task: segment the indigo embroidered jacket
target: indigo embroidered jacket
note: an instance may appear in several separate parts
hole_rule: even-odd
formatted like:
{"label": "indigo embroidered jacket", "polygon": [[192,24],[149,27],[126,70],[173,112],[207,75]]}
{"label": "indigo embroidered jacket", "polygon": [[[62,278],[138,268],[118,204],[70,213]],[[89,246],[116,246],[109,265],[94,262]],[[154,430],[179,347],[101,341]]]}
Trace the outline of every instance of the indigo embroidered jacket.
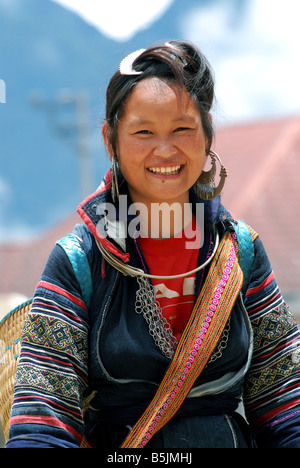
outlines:
{"label": "indigo embroidered jacket", "polygon": [[[21,352],[17,371],[9,441],[6,447],[79,447],[84,435],[88,436],[91,429],[107,421],[124,425],[133,425],[148,406],[170,362],[157,347],[149,333],[148,325],[141,314],[136,314],[134,307],[137,283],[135,278],[123,275],[103,261],[95,241],[95,236],[121,258],[140,268],[146,263],[136,239],[126,238],[126,244],[106,235],[105,239],[99,237],[99,203],[111,202],[109,174],[100,189],[82,203],[79,210],[84,222],[73,229],[80,240],[89,262],[93,287],[93,292],[89,308],[84,302],[81,290],[70,262],[60,245],[54,247],[35,293],[32,308],[23,330]],[[232,414],[236,409],[242,396],[247,419],[256,436],[258,445],[264,447],[300,447],[300,336],[294,317],[282,297],[269,261],[259,237],[255,237],[254,246],[255,255],[249,284],[245,295],[240,295],[231,313],[229,335],[225,348],[205,368],[178,412],[182,416],[223,413]],[[199,253],[199,265],[204,262],[213,246],[216,228],[221,236],[230,228],[233,219],[217,199],[204,203],[204,243]],[[195,295],[199,295],[209,266],[197,273]],[[190,197],[192,203],[202,202],[191,190]],[[126,182],[121,187],[121,193],[127,194]],[[84,414],[86,400],[91,400],[88,409]]]}

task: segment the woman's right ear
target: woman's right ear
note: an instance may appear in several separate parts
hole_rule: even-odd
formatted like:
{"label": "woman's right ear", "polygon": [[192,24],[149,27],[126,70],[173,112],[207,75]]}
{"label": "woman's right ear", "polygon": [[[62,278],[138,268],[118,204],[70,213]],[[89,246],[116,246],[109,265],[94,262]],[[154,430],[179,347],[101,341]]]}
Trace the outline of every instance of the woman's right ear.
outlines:
{"label": "woman's right ear", "polygon": [[102,134],[105,146],[109,156],[110,160],[112,160],[113,154],[113,152],[111,142],[111,129],[108,123],[106,121],[103,125],[102,130]]}

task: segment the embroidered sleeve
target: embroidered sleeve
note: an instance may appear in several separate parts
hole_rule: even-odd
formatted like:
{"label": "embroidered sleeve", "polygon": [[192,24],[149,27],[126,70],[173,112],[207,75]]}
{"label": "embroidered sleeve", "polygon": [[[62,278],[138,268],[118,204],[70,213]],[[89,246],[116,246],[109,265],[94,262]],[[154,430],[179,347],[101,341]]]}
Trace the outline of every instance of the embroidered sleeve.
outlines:
{"label": "embroidered sleeve", "polygon": [[291,311],[284,301],[279,289],[271,266],[259,237],[255,242],[255,258],[251,280],[245,299],[245,306],[248,312],[253,331],[253,355],[251,364],[245,380],[244,397],[244,402],[247,418],[256,432],[267,426],[270,421],[275,418],[279,421],[278,415],[294,408],[300,403],[300,336],[296,321]]}
{"label": "embroidered sleeve", "polygon": [[24,325],[20,358],[16,375],[14,399],[11,417],[10,437],[7,447],[33,446],[70,447],[78,447],[82,438],[83,424],[81,405],[84,392],[87,385],[87,351],[88,323],[86,307],[81,297],[80,289],[68,259],[60,246],[55,246],[40,282],[37,287],[31,311]]}

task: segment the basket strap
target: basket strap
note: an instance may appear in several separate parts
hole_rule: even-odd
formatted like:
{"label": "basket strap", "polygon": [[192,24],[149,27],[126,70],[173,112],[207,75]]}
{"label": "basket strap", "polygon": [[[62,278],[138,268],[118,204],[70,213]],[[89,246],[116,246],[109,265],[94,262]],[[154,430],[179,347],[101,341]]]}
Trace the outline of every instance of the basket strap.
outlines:
{"label": "basket strap", "polygon": [[238,245],[235,234],[228,231],[224,236],[213,259],[204,284],[198,297],[187,325],[181,337],[172,360],[163,378],[151,403],[132,429],[122,444],[120,448],[143,448],[155,433],[168,423],[178,410],[206,365],[213,351],[219,340],[243,283],[243,276],[238,260]]}
{"label": "basket strap", "polygon": [[72,266],[78,282],[80,286],[84,302],[88,308],[90,304],[92,292],[92,280],[90,266],[85,252],[83,248],[81,240],[77,236],[73,234],[68,234],[58,241],[56,243],[62,247],[67,255]]}

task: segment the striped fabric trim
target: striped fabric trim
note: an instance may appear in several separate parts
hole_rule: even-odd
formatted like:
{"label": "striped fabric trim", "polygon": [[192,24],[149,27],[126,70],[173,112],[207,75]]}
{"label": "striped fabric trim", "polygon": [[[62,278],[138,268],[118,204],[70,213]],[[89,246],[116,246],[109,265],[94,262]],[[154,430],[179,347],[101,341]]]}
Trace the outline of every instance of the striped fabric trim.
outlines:
{"label": "striped fabric trim", "polygon": [[253,244],[254,242],[259,236],[257,232],[255,231],[254,230],[251,226],[248,225],[249,230],[252,238]]}
{"label": "striped fabric trim", "polygon": [[219,339],[230,314],[234,303],[242,287],[243,281],[243,275],[238,262],[236,234],[227,232],[221,242],[212,263],[204,285],[194,307],[190,319],[177,347],[173,360],[164,377],[154,398],[145,412],[124,441],[121,448],[143,448],[154,434],[172,418],[188,394],[194,382],[205,366]]}
{"label": "striped fabric trim", "polygon": [[40,281],[37,286],[37,290],[40,288],[47,289],[47,290],[55,292],[68,299],[75,304],[87,310],[85,303],[82,300],[71,294],[67,291],[54,284],[50,283],[46,281]]}
{"label": "striped fabric trim", "polygon": [[[262,425],[263,424],[271,420],[281,413],[285,411],[290,410],[295,407],[295,406],[300,405],[300,398],[297,398],[297,399],[290,401],[283,405],[271,411],[255,421],[256,426]],[[274,425],[278,423],[278,421],[274,421]],[[300,410],[296,412],[298,414]],[[272,425],[272,423],[269,424]]]}
{"label": "striped fabric trim", "polygon": [[[88,341],[88,326],[84,319],[86,312],[85,304],[80,299],[58,286],[47,281],[39,281],[31,309],[25,322],[22,334],[22,342],[20,358],[16,373],[14,397],[11,421],[11,426],[18,424],[42,424],[65,430],[74,435],[81,443],[83,422],[81,407],[82,396],[88,384]],[[39,415],[35,414],[39,407]]]}
{"label": "striped fabric trim", "polygon": [[23,415],[19,415],[21,416],[16,416],[11,418],[11,424],[36,424],[45,425],[66,430],[73,435],[81,442],[83,436],[77,432],[71,425],[65,424],[60,420],[58,418],[47,416]]}
{"label": "striped fabric trim", "polygon": [[244,394],[244,403],[247,417],[252,426],[256,428],[265,423],[275,416],[299,403],[299,393],[300,365],[299,360],[293,358],[295,351],[299,350],[300,342],[300,336],[296,320],[283,299],[274,276],[274,272],[270,269],[269,273],[262,279],[260,284],[250,287],[247,293],[247,308],[253,331],[253,353],[251,365],[246,376]]}
{"label": "striped fabric trim", "polygon": [[[112,178],[111,169],[109,169],[106,174],[103,181],[99,187],[95,192],[91,194],[78,206],[77,211],[79,215],[84,222],[95,237],[106,249],[118,257],[125,262],[129,262],[130,255],[114,246],[109,240],[104,237],[97,228],[97,221],[95,222],[94,216],[96,215],[96,211],[94,207],[97,206],[97,201],[102,202],[99,199],[99,195],[108,190],[111,189],[112,182]],[[100,216],[97,217],[100,219]]]}
{"label": "striped fabric trim", "polygon": [[246,297],[250,296],[257,293],[262,290],[267,286],[272,283],[275,279],[275,276],[273,270],[270,275],[258,286],[256,287],[250,288],[247,290]]}

